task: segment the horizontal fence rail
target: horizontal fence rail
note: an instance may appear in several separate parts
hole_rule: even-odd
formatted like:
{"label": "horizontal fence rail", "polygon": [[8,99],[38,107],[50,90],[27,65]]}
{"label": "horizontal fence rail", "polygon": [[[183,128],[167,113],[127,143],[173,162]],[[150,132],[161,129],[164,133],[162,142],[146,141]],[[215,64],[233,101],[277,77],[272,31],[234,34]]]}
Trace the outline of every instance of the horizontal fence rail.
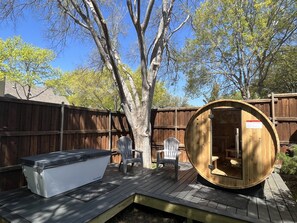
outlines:
{"label": "horizontal fence rail", "polygon": [[[116,142],[121,135],[130,135],[130,130],[125,115],[119,112],[114,112],[103,110],[90,109],[79,107],[22,100],[11,99],[0,97],[0,191],[17,188],[22,186],[26,183],[21,170],[20,159],[22,157],[62,150],[66,150],[84,148],[95,148],[113,151],[111,162],[120,162],[120,157],[116,152]],[[153,109],[151,117],[152,131],[151,143],[152,147],[152,160],[156,161],[156,151],[162,148],[164,139],[173,136],[179,140],[181,153],[180,160],[184,162],[188,160],[185,150],[184,141],[185,132],[187,124],[192,116],[198,109],[198,107],[189,107],[187,108],[177,108]],[[247,102],[255,106],[268,116],[275,125],[280,139],[281,144],[297,143],[297,94],[271,94],[268,99],[248,100]]]}

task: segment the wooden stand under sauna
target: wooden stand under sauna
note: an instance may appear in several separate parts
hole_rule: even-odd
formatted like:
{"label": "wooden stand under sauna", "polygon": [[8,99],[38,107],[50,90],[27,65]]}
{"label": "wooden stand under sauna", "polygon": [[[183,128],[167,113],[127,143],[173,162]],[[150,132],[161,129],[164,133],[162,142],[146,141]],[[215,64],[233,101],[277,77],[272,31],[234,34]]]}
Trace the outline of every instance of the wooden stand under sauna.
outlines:
{"label": "wooden stand under sauna", "polygon": [[225,188],[236,189],[242,189],[254,186],[265,180],[273,170],[277,154],[279,150],[279,139],[275,128],[266,115],[252,105],[241,101],[231,100],[219,100],[208,104],[201,108],[193,115],[188,124],[186,129],[185,140],[186,151],[190,161],[200,175],[208,181],[214,184]]}

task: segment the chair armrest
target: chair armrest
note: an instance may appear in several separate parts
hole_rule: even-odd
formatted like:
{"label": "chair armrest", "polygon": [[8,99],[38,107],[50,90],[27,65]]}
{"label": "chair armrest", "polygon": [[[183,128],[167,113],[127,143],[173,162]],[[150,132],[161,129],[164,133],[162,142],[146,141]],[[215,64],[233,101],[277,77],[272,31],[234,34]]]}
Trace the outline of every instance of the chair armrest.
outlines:
{"label": "chair armrest", "polygon": [[[135,152],[134,157],[136,155],[138,158],[140,155],[141,160],[143,160],[143,151],[132,149],[132,152]],[[139,154],[136,154],[137,153]]]}
{"label": "chair armrest", "polygon": [[133,149],[132,151],[136,152],[143,153],[143,151]]}
{"label": "chair armrest", "polygon": [[164,150],[159,150],[155,151],[157,152],[157,164],[161,158],[161,153],[164,153]]}
{"label": "chair armrest", "polygon": [[176,154],[176,160],[178,160],[179,156],[181,153],[181,151],[178,151]]}

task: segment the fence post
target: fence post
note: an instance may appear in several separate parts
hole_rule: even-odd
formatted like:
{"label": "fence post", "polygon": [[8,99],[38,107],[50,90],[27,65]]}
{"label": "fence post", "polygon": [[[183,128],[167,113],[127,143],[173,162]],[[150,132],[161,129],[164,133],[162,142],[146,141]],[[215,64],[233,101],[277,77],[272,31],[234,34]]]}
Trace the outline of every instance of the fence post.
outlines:
{"label": "fence post", "polygon": [[63,149],[63,137],[64,121],[64,102],[62,102],[61,107],[61,119],[60,134],[60,151],[64,150]]}
{"label": "fence post", "polygon": [[272,122],[275,126],[276,125],[275,114],[275,97],[273,91],[271,94],[271,108]]}
{"label": "fence post", "polygon": [[177,127],[177,118],[178,120],[177,114],[178,116],[177,112],[177,108],[175,106],[175,138],[177,138],[177,131],[178,133],[177,129],[178,125]]}
{"label": "fence post", "polygon": [[109,150],[112,151],[112,114],[110,110],[109,111],[109,123],[108,127],[109,126],[108,128],[109,142],[108,141],[109,146]]}

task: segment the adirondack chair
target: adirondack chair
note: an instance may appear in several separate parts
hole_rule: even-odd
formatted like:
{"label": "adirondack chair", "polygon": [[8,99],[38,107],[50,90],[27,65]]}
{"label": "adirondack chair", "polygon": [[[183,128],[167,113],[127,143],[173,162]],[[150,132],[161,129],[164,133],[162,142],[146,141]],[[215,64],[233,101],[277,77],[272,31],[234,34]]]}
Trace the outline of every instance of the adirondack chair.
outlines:
{"label": "adirondack chair", "polygon": [[141,163],[142,166],[143,164],[143,156],[142,151],[132,149],[132,141],[129,137],[125,136],[121,136],[117,142],[118,148],[118,150],[121,155],[121,162],[119,166],[119,171],[121,168],[122,163],[123,165],[123,171],[125,175],[127,172],[127,166],[129,163],[132,164],[133,167],[134,163]]}
{"label": "adirondack chair", "polygon": [[163,164],[164,167],[166,163],[173,164],[174,164],[175,170],[175,179],[178,180],[178,161],[180,153],[180,151],[178,151],[179,147],[179,142],[176,138],[172,137],[170,137],[164,140],[164,149],[162,150],[158,150],[157,153],[157,169],[158,169],[160,164]]}

